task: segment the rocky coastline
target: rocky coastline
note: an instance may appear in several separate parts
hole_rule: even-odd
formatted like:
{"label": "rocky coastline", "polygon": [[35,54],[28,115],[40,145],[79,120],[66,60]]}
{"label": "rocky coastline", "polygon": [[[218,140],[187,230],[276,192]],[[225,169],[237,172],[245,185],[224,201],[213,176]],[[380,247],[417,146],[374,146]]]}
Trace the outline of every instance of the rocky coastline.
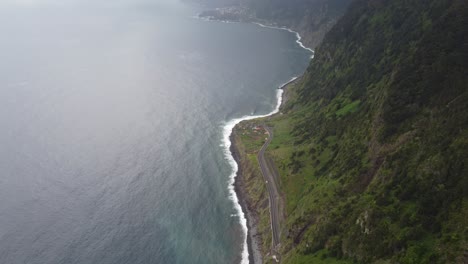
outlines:
{"label": "rocky coastline", "polygon": [[237,135],[234,132],[230,137],[232,144],[230,149],[233,156],[239,167],[234,185],[236,193],[247,220],[248,231],[247,240],[249,256],[249,262],[253,264],[259,264],[263,263],[263,257],[264,253],[261,248],[262,240],[261,236],[258,232],[258,225],[259,219],[257,211],[247,190],[246,186],[248,183],[248,176],[254,176],[249,173],[249,166],[246,162],[245,154],[240,149],[241,144]]}
{"label": "rocky coastline", "polygon": [[[247,121],[243,121],[235,126],[230,137],[231,145],[230,150],[234,159],[238,165],[238,170],[234,184],[236,193],[243,211],[247,219],[248,233],[247,239],[249,255],[249,262],[256,264],[265,263],[267,259],[271,259],[271,234],[268,201],[268,195],[265,184],[257,163],[249,159],[246,147],[240,136],[240,127],[248,123],[251,125],[262,118],[260,118]],[[291,95],[291,89],[301,78],[297,78],[280,87],[284,91],[282,95],[282,104],[280,107],[281,110]],[[261,216],[268,220],[267,224],[261,222]],[[266,212],[268,217],[265,217]]]}

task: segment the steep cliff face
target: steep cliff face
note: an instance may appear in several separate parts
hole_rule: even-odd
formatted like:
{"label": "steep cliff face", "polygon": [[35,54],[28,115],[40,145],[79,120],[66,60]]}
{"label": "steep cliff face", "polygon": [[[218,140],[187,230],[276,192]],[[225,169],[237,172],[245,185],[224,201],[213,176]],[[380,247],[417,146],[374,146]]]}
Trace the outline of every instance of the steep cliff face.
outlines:
{"label": "steep cliff face", "polygon": [[353,2],[347,12],[326,36],[323,42],[316,50],[316,55],[298,87],[291,92],[291,98],[280,115],[268,122],[274,129],[275,137],[267,153],[275,160],[281,175],[281,188],[285,195],[287,219],[282,234],[284,263],[329,263],[330,259],[363,263],[468,263],[468,203],[468,2],[461,0],[421,0],[417,1],[395,0],[358,0]]}

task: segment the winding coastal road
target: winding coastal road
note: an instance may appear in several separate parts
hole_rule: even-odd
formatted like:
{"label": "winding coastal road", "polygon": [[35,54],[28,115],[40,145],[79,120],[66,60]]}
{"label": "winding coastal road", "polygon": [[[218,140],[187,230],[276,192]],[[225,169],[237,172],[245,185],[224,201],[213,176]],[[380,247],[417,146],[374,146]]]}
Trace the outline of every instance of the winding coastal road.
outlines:
{"label": "winding coastal road", "polygon": [[280,231],[279,208],[280,196],[278,191],[277,178],[275,174],[276,171],[272,168],[272,164],[267,162],[265,155],[265,151],[271,142],[273,138],[273,134],[272,129],[266,126],[263,126],[268,133],[268,137],[266,141],[259,152],[257,156],[263,177],[266,183],[268,194],[269,192],[270,214],[271,225],[272,233],[272,238],[273,250],[274,257],[279,263],[279,258],[278,253],[276,249],[280,243]]}

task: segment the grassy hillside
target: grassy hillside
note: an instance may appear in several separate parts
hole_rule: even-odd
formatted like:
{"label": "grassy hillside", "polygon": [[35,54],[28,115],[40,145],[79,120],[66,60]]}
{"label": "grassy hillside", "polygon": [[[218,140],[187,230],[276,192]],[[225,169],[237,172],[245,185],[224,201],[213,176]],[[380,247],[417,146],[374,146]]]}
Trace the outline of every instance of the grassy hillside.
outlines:
{"label": "grassy hillside", "polygon": [[275,162],[281,175],[281,188],[285,198],[286,217],[281,238],[284,263],[404,263],[468,263],[468,257],[468,41],[468,2],[461,0],[357,0],[352,3],[347,13],[333,28],[316,51],[316,56],[299,84],[292,91],[281,115],[265,121],[274,128],[274,139],[267,153]]}

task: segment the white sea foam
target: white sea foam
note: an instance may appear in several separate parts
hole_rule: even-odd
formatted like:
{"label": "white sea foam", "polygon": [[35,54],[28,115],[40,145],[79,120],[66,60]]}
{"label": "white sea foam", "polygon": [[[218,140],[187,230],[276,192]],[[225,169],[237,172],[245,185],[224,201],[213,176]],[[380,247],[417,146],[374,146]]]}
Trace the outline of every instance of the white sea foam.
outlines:
{"label": "white sea foam", "polygon": [[[278,27],[266,25],[257,22],[253,22],[253,24],[255,24],[261,27],[266,28],[281,30],[283,30],[287,31],[296,35],[296,43],[302,48],[310,52],[311,52],[311,59],[315,58],[314,57],[314,50],[305,46],[302,42],[302,38],[299,33],[295,31],[285,27]],[[236,21],[222,20],[218,20],[213,17],[207,16],[209,17],[202,17],[198,14],[194,16],[191,18],[200,19],[209,22],[233,23],[241,23]]]}
{"label": "white sea foam", "polygon": [[283,88],[288,84],[292,82],[299,77],[293,77],[287,82],[279,86],[276,95],[277,99],[277,103],[275,109],[271,112],[267,114],[263,115],[249,115],[234,119],[226,123],[223,128],[223,140],[224,154],[229,163],[232,168],[231,174],[229,178],[229,198],[233,201],[236,210],[239,217],[240,221],[244,234],[242,257],[241,264],[249,264],[249,257],[247,240],[248,232],[247,220],[240,204],[239,200],[235,191],[235,185],[234,185],[238,170],[238,165],[233,156],[230,149],[232,143],[230,139],[231,134],[233,129],[236,125],[242,121],[265,117],[278,113],[282,102]]}
{"label": "white sea foam", "polygon": [[302,38],[299,33],[288,28],[284,27],[278,27],[265,25],[257,22],[254,22],[254,24],[258,25],[261,27],[273,29],[283,30],[287,31],[296,35],[296,43],[302,48],[312,53],[311,58],[312,60],[314,57],[314,50],[305,46],[304,45],[301,40],[302,40]]}
{"label": "white sea foam", "polygon": [[[231,175],[229,177],[229,197],[233,202],[244,234],[242,255],[241,264],[249,264],[249,256],[247,239],[248,237],[248,231],[247,220],[235,191],[235,178],[237,177],[238,165],[233,156],[230,149],[232,143],[230,137],[235,126],[242,121],[271,116],[279,112],[280,107],[282,103],[283,88],[287,85],[296,80],[299,77],[293,77],[287,82],[279,86],[276,94],[277,100],[276,106],[272,112],[264,115],[248,115],[234,119],[226,123],[223,128],[223,139],[222,145],[224,148],[224,154],[232,169]],[[288,28],[268,26],[258,23],[254,23],[262,27],[283,30],[296,34],[296,42],[300,47],[309,51],[312,53],[311,58],[315,57],[312,49],[305,47],[301,41],[301,37],[299,33]]]}
{"label": "white sea foam", "polygon": [[[289,84],[295,81],[295,80],[299,77],[295,76],[293,77],[287,82],[279,86],[279,89],[282,89]],[[281,102],[280,100],[279,104],[280,106]],[[281,100],[281,98],[279,99]]]}

